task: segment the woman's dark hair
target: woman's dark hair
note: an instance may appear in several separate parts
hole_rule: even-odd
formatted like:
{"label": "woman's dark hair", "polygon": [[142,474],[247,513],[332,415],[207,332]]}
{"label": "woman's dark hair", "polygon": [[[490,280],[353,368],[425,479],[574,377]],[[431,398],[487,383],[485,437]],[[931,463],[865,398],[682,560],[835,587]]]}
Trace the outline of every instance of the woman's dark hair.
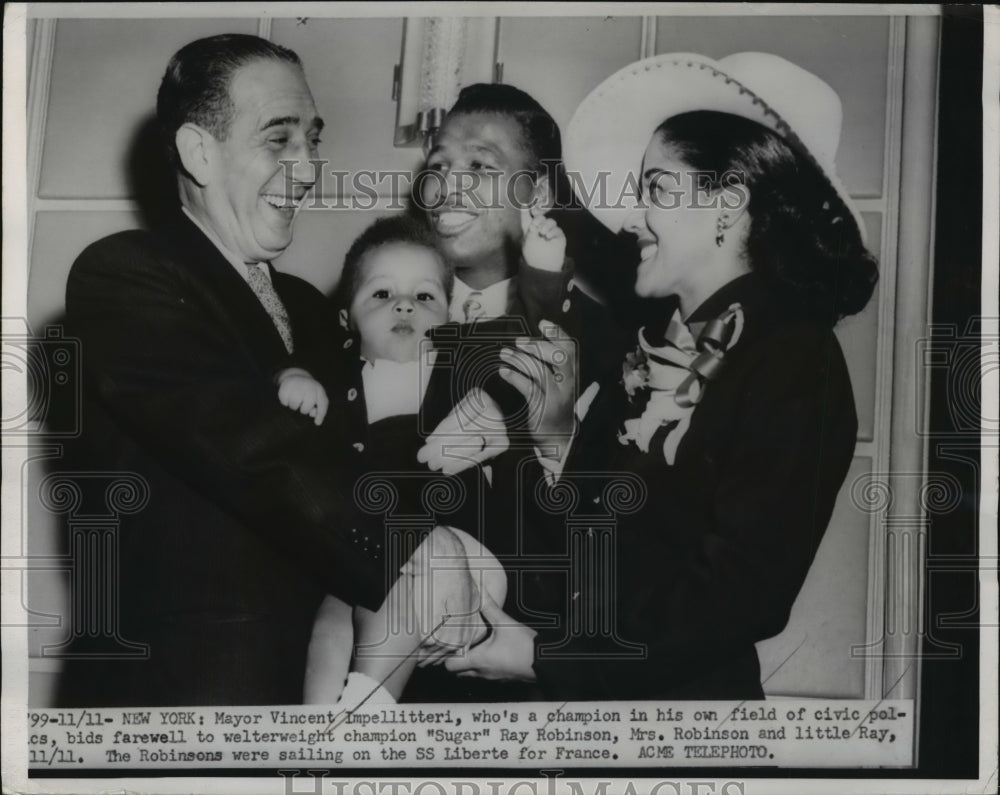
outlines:
{"label": "woman's dark hair", "polygon": [[765,277],[790,305],[798,307],[816,319],[829,324],[860,311],[870,299],[878,278],[877,261],[864,247],[853,216],[812,157],[762,125],[742,117],[714,111],[694,111],[669,118],[656,130],[655,137],[694,171],[714,174],[718,180],[714,187],[723,187],[729,178],[748,188],[750,225],[744,249],[751,269]]}
{"label": "woman's dark hair", "polygon": [[168,158],[175,169],[180,167],[175,138],[177,130],[185,123],[193,122],[209,131],[220,141],[227,138],[235,109],[230,94],[230,87],[235,71],[256,60],[275,60],[301,66],[300,58],[291,50],[256,36],[244,34],[222,34],[190,42],[173,55],[167,67],[157,95],[157,116]]}
{"label": "woman's dark hair", "polygon": [[366,255],[382,246],[393,244],[408,244],[423,247],[432,251],[441,263],[441,276],[447,300],[451,298],[454,281],[454,272],[437,251],[435,240],[430,230],[420,220],[404,214],[399,214],[378,219],[363,231],[355,240],[346,254],[340,280],[333,298],[338,307],[349,308],[363,277],[363,261]]}

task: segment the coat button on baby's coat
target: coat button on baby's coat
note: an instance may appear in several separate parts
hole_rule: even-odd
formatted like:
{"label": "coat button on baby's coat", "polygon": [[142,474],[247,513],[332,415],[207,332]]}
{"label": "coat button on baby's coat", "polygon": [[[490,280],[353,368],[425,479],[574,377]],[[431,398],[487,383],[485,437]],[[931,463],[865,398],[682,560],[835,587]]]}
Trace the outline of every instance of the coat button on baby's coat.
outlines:
{"label": "coat button on baby's coat", "polygon": [[347,397],[348,401],[354,401],[357,397],[358,392],[356,388],[350,388],[347,393]]}

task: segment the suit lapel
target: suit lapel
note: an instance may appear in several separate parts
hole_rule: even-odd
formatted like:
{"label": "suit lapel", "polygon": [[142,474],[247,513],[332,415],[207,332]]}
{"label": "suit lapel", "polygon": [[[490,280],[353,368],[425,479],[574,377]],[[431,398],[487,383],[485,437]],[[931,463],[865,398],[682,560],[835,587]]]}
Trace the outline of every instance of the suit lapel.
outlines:
{"label": "suit lapel", "polygon": [[287,353],[274,323],[249,285],[209,239],[183,214],[165,235],[166,246],[174,260],[179,263],[203,289],[203,296],[215,306],[220,322],[230,326],[254,353],[254,357],[267,367],[273,366],[287,358]]}

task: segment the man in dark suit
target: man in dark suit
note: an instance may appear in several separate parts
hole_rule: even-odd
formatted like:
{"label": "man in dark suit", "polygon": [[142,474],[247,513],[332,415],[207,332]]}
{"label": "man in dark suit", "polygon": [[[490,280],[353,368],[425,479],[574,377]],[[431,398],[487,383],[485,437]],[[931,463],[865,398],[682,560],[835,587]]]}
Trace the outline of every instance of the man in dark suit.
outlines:
{"label": "man in dark suit", "polygon": [[[123,639],[149,646],[145,659],[89,659],[86,638],[80,638],[62,676],[61,703],[84,706],[296,703],[301,700],[306,651],[315,610],[326,592],[373,610],[383,603],[399,565],[387,566],[381,527],[356,507],[336,445],[309,418],[280,406],[273,377],[295,357],[301,360],[315,342],[334,339],[332,312],[323,296],[309,284],[274,270],[269,263],[291,243],[293,221],[313,185],[318,138],[322,125],[296,54],[255,36],[223,35],[190,43],[173,56],[158,92],[157,113],[177,175],[182,213],[164,229],[119,233],[89,246],[74,264],[67,286],[67,321],[82,344],[85,382],[84,432],[79,461],[89,470],[136,472],[148,484],[149,502],[142,511],[122,519],[117,544],[120,566],[118,628]],[[475,591],[467,570],[453,576],[452,610],[460,598],[471,606]]]}

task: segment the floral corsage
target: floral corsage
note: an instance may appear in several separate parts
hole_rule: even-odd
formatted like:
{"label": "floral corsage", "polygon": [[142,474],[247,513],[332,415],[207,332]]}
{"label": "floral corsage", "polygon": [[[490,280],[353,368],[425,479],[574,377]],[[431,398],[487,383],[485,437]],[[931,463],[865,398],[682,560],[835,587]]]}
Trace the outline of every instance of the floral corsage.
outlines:
{"label": "floral corsage", "polygon": [[639,330],[637,350],[627,354],[622,366],[622,383],[630,403],[641,412],[639,417],[624,420],[624,429],[617,435],[621,444],[626,445],[633,441],[644,454],[649,452],[652,439],[659,429],[666,427],[666,436],[662,446],[663,457],[668,465],[673,465],[680,442],[690,426],[692,415],[702,396],[705,384],[717,376],[722,368],[724,355],[738,340],[743,324],[743,312],[740,304],[734,304],[719,317],[705,325],[696,342],[677,312],[672,318],[667,328],[664,346],[652,346],[646,338],[644,328]]}

